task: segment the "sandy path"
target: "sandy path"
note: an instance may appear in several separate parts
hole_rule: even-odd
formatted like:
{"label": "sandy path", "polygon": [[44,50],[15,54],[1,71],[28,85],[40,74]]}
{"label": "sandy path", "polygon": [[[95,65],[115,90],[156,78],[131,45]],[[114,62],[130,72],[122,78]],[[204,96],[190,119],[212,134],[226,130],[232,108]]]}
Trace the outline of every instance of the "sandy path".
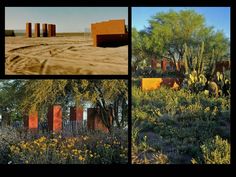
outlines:
{"label": "sandy path", "polygon": [[128,46],[114,47],[115,48],[107,47],[108,48],[94,47],[92,45],[92,40],[86,40],[82,37],[64,37],[42,38],[9,37],[5,37],[5,74],[50,74],[74,74],[78,75],[89,74],[128,74]]}

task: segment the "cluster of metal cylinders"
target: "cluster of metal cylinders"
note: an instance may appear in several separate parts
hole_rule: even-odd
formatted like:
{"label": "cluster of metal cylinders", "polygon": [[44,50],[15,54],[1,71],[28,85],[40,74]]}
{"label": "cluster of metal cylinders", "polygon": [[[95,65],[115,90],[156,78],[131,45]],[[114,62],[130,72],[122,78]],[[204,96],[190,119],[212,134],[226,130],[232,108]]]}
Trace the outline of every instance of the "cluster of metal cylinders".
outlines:
{"label": "cluster of metal cylinders", "polygon": [[[60,132],[63,128],[62,108],[61,105],[53,105],[48,108],[47,117],[47,122],[48,130],[51,131],[56,132]],[[102,119],[101,111],[97,108],[88,108],[87,111],[87,128],[91,130],[99,130],[108,133],[109,131],[108,129],[103,122]],[[33,132],[37,132],[37,131],[39,127],[39,120],[38,113],[36,110],[35,112],[27,114],[24,115],[24,127]],[[78,123],[82,125],[83,123],[83,111],[84,111],[82,107],[78,107],[74,106],[76,107],[70,107],[70,121]],[[112,116],[110,111],[109,113],[109,120],[112,125]]]}
{"label": "cluster of metal cylinders", "polygon": [[[56,35],[56,25],[54,24],[42,24],[42,32],[43,32],[42,36],[45,37],[55,37]],[[32,27],[31,23],[26,23],[26,37],[32,37]],[[34,33],[34,37],[40,37],[40,23],[35,23]]]}

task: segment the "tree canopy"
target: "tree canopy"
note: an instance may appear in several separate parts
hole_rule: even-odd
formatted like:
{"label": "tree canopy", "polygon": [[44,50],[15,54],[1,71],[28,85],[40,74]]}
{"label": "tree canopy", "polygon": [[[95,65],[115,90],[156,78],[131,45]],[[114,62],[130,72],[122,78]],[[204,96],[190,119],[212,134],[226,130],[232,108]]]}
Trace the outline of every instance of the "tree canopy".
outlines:
{"label": "tree canopy", "polygon": [[148,60],[148,64],[152,56],[154,56],[159,59],[161,59],[164,57],[171,60],[175,62],[183,59],[184,51],[184,44],[191,48],[197,48],[201,46],[203,41],[205,45],[204,51],[204,55],[206,59],[212,55],[212,51],[214,51],[214,55],[216,60],[220,60],[229,55],[229,40],[222,31],[216,31],[214,27],[210,27],[206,25],[206,21],[203,15],[199,14],[193,10],[182,10],[178,12],[170,10],[170,11],[166,13],[162,12],[158,13],[151,17],[149,21],[149,26],[143,30],[138,32],[134,27],[132,30],[132,53],[138,60],[136,61]]}
{"label": "tree canopy", "polygon": [[95,107],[99,108],[102,112],[103,122],[108,128],[112,128],[108,120],[108,114],[109,110],[112,110],[113,119],[118,127],[127,125],[128,113],[128,82],[125,80],[70,80],[55,79],[53,80],[2,80],[0,86],[0,100],[1,98],[0,107],[1,111],[6,119],[13,119],[8,113],[14,110],[17,114],[21,113],[22,114],[37,110],[38,111],[43,110],[44,113],[47,110],[48,106],[55,104],[60,104],[66,106],[70,105],[77,106],[82,106],[87,103],[89,103]]}

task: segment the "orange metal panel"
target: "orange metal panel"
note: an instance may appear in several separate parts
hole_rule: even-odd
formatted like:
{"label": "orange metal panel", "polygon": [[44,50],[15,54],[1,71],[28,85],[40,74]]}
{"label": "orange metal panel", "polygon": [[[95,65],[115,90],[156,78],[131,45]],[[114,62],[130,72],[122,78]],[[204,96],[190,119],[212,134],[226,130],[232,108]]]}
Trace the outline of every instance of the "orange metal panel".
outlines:
{"label": "orange metal panel", "polygon": [[162,82],[162,78],[142,78],[141,85],[142,91],[145,91],[154,90],[160,87]]}
{"label": "orange metal panel", "polygon": [[38,114],[36,111],[35,113],[31,113],[29,116],[29,129],[37,129],[38,127]]}
{"label": "orange metal panel", "polygon": [[70,120],[73,121],[78,121],[80,123],[84,122],[83,121],[83,108],[79,107],[71,107],[70,110]]}
{"label": "orange metal panel", "polygon": [[[99,46],[98,42],[98,35],[118,35],[118,34],[122,35],[127,34],[127,31],[125,25],[125,20],[121,19],[122,20],[111,20],[97,23],[91,24],[91,29],[93,40],[93,45],[95,46]],[[103,40],[101,36],[99,37],[102,41]],[[103,36],[103,38],[107,38],[107,36]],[[123,38],[121,38],[117,40],[119,41]],[[108,38],[112,38],[111,36]]]}
{"label": "orange metal panel", "polygon": [[153,69],[157,69],[157,61],[154,57],[151,61],[151,68]]}
{"label": "orange metal panel", "polygon": [[49,108],[47,116],[48,120],[48,126],[49,130],[54,132],[58,132],[62,130],[62,109],[60,105],[55,105]]}
{"label": "orange metal panel", "polygon": [[26,37],[32,37],[32,34],[31,23],[26,23]]}
{"label": "orange metal panel", "polygon": [[162,72],[166,72],[167,62],[166,58],[165,60],[164,58],[161,62],[161,64]]}
{"label": "orange metal panel", "polygon": [[48,37],[52,37],[52,27],[53,29],[52,25],[53,24],[48,24]]}
{"label": "orange metal panel", "polygon": [[35,132],[37,131],[38,127],[38,112],[33,112],[35,113],[30,113],[30,114],[25,116],[24,119],[24,127],[29,130]]}
{"label": "orange metal panel", "polygon": [[43,24],[42,26],[43,30],[43,37],[47,37],[48,35],[47,28],[47,24]]}
{"label": "orange metal panel", "polygon": [[40,23],[35,23],[35,30],[34,37],[40,37]]}
{"label": "orange metal panel", "polygon": [[95,46],[104,47],[108,46],[110,47],[114,47],[124,45],[128,45],[128,34],[108,34],[106,35],[96,35],[96,41]]}
{"label": "orange metal panel", "polygon": [[[99,130],[104,132],[107,133],[109,132],[108,128],[104,125],[101,118],[101,114],[99,109],[95,108],[88,108],[87,111],[87,123],[88,129],[95,130]],[[110,115],[110,120],[112,124],[112,118]]]}
{"label": "orange metal panel", "polygon": [[182,79],[174,78],[142,78],[141,85],[142,92],[143,91],[148,91],[155,90],[159,88],[164,85],[167,86],[171,87],[173,89],[179,89],[180,86],[178,86],[182,83]]}

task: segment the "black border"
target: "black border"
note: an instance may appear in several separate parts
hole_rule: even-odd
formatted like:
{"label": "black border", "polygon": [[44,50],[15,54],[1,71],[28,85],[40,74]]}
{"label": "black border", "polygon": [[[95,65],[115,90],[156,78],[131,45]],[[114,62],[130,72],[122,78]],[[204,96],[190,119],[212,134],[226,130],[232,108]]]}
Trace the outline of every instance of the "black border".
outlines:
{"label": "black border", "polygon": [[132,8],[130,7],[128,7],[128,22],[129,20],[128,29],[129,40],[128,53],[128,61],[129,59],[128,65],[129,63],[128,69],[129,67],[128,74],[129,74],[128,77],[129,77],[128,82],[129,80],[128,86],[128,90],[129,98],[128,103],[129,110],[128,127],[128,159],[129,164],[131,164],[132,160],[131,154],[132,155],[131,148],[132,144],[131,146],[132,137],[131,135],[132,131],[131,127],[132,123],[132,118],[131,120],[132,114],[132,92],[131,87],[132,89],[131,80],[131,74],[132,76],[131,69],[131,50],[132,52],[131,44],[132,41],[131,38],[132,25],[131,27],[132,21],[130,20],[132,20],[131,16],[132,12]]}
{"label": "black border", "polygon": [[1,58],[2,56],[2,60],[0,60],[1,61],[0,64],[0,78],[4,77],[5,71],[5,46],[4,48],[5,44],[5,36],[4,38],[5,34],[5,10],[4,6],[0,5],[1,16],[0,19],[1,24],[0,28],[1,28],[0,36],[1,42],[0,47],[0,51],[2,55]]}

